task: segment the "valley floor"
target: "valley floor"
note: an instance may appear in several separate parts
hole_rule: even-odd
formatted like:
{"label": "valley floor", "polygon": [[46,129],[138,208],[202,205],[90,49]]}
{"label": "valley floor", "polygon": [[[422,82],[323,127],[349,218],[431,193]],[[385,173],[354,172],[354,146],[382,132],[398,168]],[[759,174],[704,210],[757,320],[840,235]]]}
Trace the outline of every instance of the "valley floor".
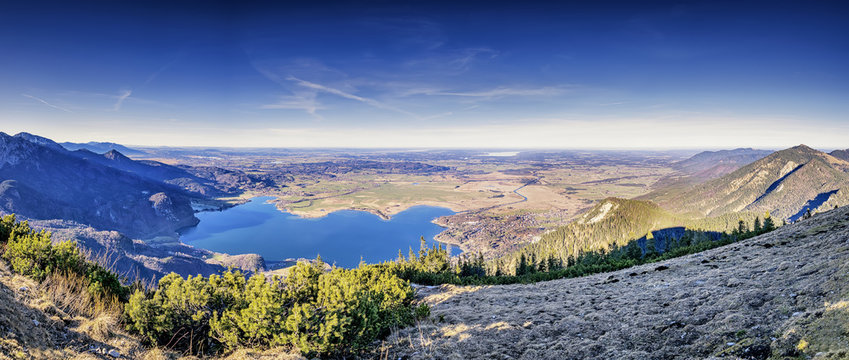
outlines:
{"label": "valley floor", "polygon": [[756,359],[777,358],[849,358],[849,234],[849,207],[843,207],[752,239],[693,255],[605,274],[526,285],[422,288],[419,293],[433,306],[430,320],[392,334],[383,346],[380,354],[389,358],[486,359],[683,359],[719,357]]}

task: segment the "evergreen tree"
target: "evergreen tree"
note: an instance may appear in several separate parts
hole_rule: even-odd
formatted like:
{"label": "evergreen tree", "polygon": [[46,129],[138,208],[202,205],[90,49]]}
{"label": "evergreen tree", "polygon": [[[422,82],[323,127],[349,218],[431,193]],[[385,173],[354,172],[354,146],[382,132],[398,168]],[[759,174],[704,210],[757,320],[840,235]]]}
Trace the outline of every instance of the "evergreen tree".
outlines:
{"label": "evergreen tree", "polygon": [[422,235],[420,238],[420,242],[419,259],[424,258],[427,253],[427,248],[426,241]]}
{"label": "evergreen tree", "polygon": [[738,222],[737,233],[737,235],[742,236],[746,236],[746,235],[749,231],[749,229],[747,225],[744,221],[745,220],[740,219]]}
{"label": "evergreen tree", "polygon": [[527,272],[527,266],[528,268],[527,260],[524,253],[521,253],[520,256],[518,265],[516,269],[516,276],[521,276],[526,274]]}
{"label": "evergreen tree", "polygon": [[650,259],[655,257],[659,255],[656,245],[656,240],[653,235],[651,231],[646,234],[646,247],[645,258]]}
{"label": "evergreen tree", "polygon": [[554,257],[556,256],[550,256],[548,259],[547,270],[550,271],[554,271],[559,270],[559,267],[557,263],[559,261]]}
{"label": "evergreen tree", "polygon": [[765,214],[764,218],[763,227],[763,232],[769,232],[774,230],[775,229],[775,225],[771,217],[769,212],[767,211]]}
{"label": "evergreen tree", "polygon": [[547,268],[549,259],[548,256],[547,256],[542,259],[541,259],[537,265],[536,271],[539,272],[547,272],[548,270]]}
{"label": "evergreen tree", "polygon": [[639,260],[642,256],[642,251],[639,246],[638,247],[637,241],[631,241],[625,248],[625,257],[632,260]]}

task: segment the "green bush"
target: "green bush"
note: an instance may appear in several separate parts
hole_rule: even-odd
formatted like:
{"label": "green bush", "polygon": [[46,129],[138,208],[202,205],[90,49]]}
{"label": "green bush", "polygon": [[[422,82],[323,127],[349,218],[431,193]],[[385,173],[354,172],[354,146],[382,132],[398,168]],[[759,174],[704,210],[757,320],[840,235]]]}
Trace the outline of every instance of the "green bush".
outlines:
{"label": "green bush", "polygon": [[53,247],[49,235],[43,232],[33,232],[19,233],[13,230],[9,237],[3,257],[10,262],[13,270],[22,275],[31,277],[41,282],[53,268]]}
{"label": "green bush", "polygon": [[123,299],[127,296],[129,289],[122,285],[120,277],[97,263],[86,259],[85,255],[81,253],[76,243],[69,241],[53,244],[50,232],[32,230],[27,221],[17,222],[14,215],[8,215],[0,219],[0,242],[3,252],[2,256],[11,264],[13,271],[41,282],[51,274],[58,272],[75,274],[87,279],[89,292],[92,296]]}
{"label": "green bush", "polygon": [[228,271],[218,276],[182,278],[174,274],[162,278],[156,291],[148,293],[138,291],[130,297],[125,310],[129,330],[139,333],[151,343],[171,347],[190,348],[197,353],[244,347],[261,348],[292,345],[308,356],[356,353],[365,349],[376,339],[387,334],[392,327],[408,325],[416,319],[416,314],[425,311],[412,306],[413,291],[409,284],[384,267],[376,265],[362,265],[356,269],[335,269],[324,273],[322,262],[311,263],[298,263],[284,280],[257,275],[248,278],[239,271]]}

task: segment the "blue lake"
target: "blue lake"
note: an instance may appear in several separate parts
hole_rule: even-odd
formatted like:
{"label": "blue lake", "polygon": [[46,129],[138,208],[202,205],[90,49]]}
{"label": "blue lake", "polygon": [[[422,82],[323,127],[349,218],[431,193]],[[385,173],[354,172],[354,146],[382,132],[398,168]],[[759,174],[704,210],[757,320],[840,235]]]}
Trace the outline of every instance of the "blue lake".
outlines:
{"label": "blue lake", "polygon": [[455,213],[445,207],[415,206],[395,215],[388,221],[368,212],[349,210],[337,211],[320,218],[304,218],[278,210],[272,203],[265,203],[272,197],[258,197],[245,204],[221,211],[196,213],[201,223],[182,232],[181,241],[196,247],[231,254],[258,253],[268,261],[280,261],[291,258],[315,258],[319,253],[325,262],[344,267],[356,267],[361,258],[368,263],[376,263],[397,258],[399,248],[406,257],[410,246],[417,252],[420,246],[420,237],[424,236],[430,247],[436,243],[432,238],[444,229],[430,221],[438,217]]}

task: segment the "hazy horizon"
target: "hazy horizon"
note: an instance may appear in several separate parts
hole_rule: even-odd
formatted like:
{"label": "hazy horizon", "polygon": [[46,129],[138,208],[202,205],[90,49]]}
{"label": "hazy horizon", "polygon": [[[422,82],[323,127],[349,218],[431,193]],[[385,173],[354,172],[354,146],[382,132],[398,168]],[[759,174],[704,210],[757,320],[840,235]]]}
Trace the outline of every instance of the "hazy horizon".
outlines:
{"label": "hazy horizon", "polygon": [[524,2],[324,2],[320,4],[193,2],[125,2],[87,1],[76,3],[34,1],[0,6],[0,43],[0,132],[30,132],[62,142],[105,141],[144,146],[251,147],[274,148],[708,149],[755,148],[780,149],[802,144],[821,149],[849,149],[849,32],[849,14],[839,2],[714,2],[674,1]]}

